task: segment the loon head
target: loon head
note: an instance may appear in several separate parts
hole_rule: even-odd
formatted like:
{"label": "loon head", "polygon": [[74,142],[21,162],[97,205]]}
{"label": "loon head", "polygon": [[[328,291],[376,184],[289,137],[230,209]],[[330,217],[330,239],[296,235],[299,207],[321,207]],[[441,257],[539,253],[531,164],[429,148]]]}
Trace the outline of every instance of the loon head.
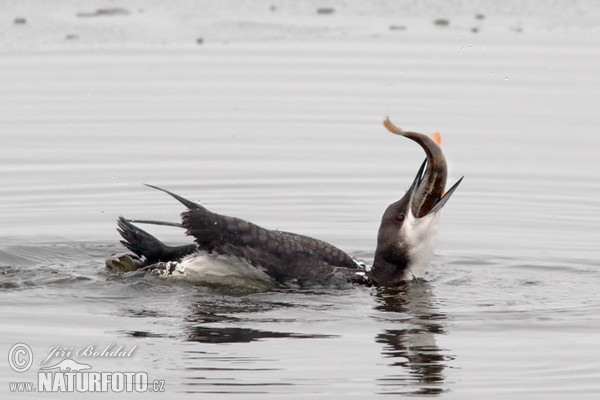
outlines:
{"label": "loon head", "polygon": [[422,275],[433,256],[433,248],[439,214],[440,211],[463,179],[458,180],[449,190],[445,191],[447,176],[447,164],[440,146],[436,140],[424,134],[402,130],[386,119],[384,125],[391,132],[408,138],[418,143],[425,151],[427,158],[422,164],[411,186],[401,199],[389,205],[383,215],[378,234],[377,247],[372,268],[369,272],[369,278],[378,285],[392,286]]}

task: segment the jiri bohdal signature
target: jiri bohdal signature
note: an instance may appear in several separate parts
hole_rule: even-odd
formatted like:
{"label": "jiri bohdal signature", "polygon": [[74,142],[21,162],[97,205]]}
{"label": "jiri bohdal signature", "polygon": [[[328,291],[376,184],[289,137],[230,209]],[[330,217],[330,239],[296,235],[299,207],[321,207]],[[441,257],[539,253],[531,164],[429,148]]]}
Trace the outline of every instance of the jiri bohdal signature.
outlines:
{"label": "jiri bohdal signature", "polygon": [[102,349],[95,345],[90,345],[79,348],[72,347],[54,346],[49,348],[47,356],[38,363],[41,365],[47,364],[52,358],[69,358],[74,356],[84,358],[86,357],[91,358],[128,358],[133,356],[137,348],[137,344],[130,349],[125,348],[125,346],[121,345],[117,347],[115,343],[111,343]]}

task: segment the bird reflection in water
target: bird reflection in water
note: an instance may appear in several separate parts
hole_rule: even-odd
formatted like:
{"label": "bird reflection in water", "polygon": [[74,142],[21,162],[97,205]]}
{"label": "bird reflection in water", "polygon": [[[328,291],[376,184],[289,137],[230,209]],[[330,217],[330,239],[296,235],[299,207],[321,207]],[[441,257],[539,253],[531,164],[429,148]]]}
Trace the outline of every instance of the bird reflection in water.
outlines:
{"label": "bird reflection in water", "polygon": [[[283,331],[275,331],[235,326],[229,324],[243,322],[235,315],[244,315],[243,320],[249,315],[287,307],[294,307],[294,305],[282,302],[264,301],[250,301],[243,297],[230,297],[227,301],[223,300],[215,301],[205,299],[197,303],[193,313],[187,317],[187,321],[192,323],[187,329],[187,341],[216,344],[229,343],[247,343],[265,339],[282,338],[310,339],[335,337],[334,335],[316,334],[311,334]],[[255,318],[253,322],[266,323],[288,322],[283,320]]]}
{"label": "bird reflection in water", "polygon": [[[448,384],[444,377],[453,357],[447,349],[441,349],[436,342],[437,335],[446,334],[447,318],[438,308],[429,283],[422,280],[415,280],[396,288],[378,288],[366,289],[362,298],[369,303],[371,313],[360,318],[375,318],[377,329],[370,330],[369,337],[381,346],[381,358],[387,365],[382,373],[378,366],[374,366],[374,381],[364,380],[372,391],[371,381],[377,384],[377,392],[384,394],[418,395],[437,396],[447,391]],[[183,335],[186,341],[216,345],[230,345],[296,339],[333,339],[345,340],[343,326],[332,334],[298,332],[298,310],[327,310],[322,316],[326,322],[340,319],[335,315],[339,307],[347,312],[348,308],[339,306],[340,293],[300,294],[274,292],[254,295],[232,295],[198,294],[189,305],[189,311],[185,316]],[[267,343],[260,352],[258,347],[201,347],[191,346],[186,348],[178,362],[178,368],[184,370],[186,391],[197,393],[240,393],[248,389],[275,392],[277,387],[302,385],[297,379],[288,380],[285,373],[278,374],[273,371],[287,371],[286,361],[279,358],[281,349],[288,349],[291,354],[298,349],[311,349],[303,344],[289,343],[284,346],[277,345],[271,353]],[[128,334],[137,337],[162,337],[155,333],[134,331]],[[331,344],[317,341],[314,348],[329,351]],[[320,353],[313,357],[321,362]],[[142,315],[163,318],[163,315]],[[332,378],[324,375],[323,381]],[[317,379],[317,384],[325,384]]]}
{"label": "bird reflection in water", "polygon": [[436,335],[445,334],[445,315],[435,308],[429,283],[423,280],[414,280],[399,287],[393,288],[378,288],[375,295],[377,300],[376,310],[381,312],[398,314],[401,319],[389,318],[390,324],[401,326],[385,329],[375,337],[375,341],[384,345],[382,352],[383,356],[392,360],[390,366],[402,368],[395,374],[391,374],[380,378],[378,383],[382,388],[382,393],[395,394],[437,395],[442,393],[446,390],[444,386],[444,369],[448,367],[448,362],[454,358],[445,350],[440,349],[436,342]]}

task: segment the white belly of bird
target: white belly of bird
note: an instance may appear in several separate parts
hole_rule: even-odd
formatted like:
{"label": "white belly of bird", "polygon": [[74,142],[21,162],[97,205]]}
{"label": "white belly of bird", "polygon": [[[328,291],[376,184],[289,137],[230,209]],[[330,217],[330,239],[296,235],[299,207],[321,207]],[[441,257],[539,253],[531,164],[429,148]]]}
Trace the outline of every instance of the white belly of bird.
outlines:
{"label": "white belly of bird", "polygon": [[208,254],[203,252],[199,252],[188,256],[178,262],[173,262],[165,263],[167,268],[158,274],[167,279],[176,279],[194,283],[223,286],[262,289],[272,287],[276,285],[275,281],[261,268],[253,266],[245,260],[234,256]]}

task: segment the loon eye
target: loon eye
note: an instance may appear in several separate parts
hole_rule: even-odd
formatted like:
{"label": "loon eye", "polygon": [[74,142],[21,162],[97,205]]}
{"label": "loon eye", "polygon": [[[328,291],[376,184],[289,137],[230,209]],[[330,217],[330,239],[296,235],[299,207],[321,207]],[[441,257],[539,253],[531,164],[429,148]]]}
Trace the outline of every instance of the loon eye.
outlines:
{"label": "loon eye", "polygon": [[405,218],[405,215],[402,213],[401,213],[396,216],[396,220],[399,222],[403,222]]}

